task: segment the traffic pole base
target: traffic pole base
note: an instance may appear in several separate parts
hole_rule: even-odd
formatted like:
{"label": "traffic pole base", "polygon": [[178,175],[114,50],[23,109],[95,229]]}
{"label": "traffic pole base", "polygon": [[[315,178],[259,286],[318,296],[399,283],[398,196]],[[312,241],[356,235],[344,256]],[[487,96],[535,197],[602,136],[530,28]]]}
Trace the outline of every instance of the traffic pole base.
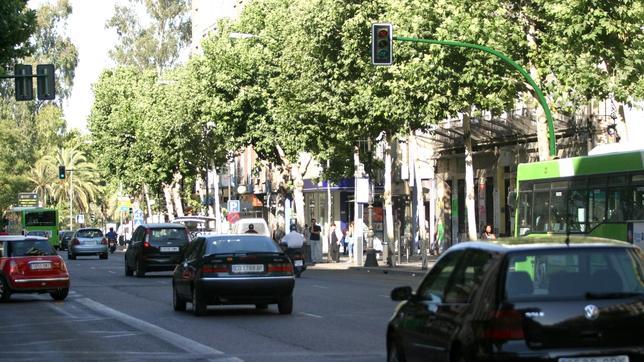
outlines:
{"label": "traffic pole base", "polygon": [[366,257],[364,265],[364,267],[378,267],[377,254],[375,249],[370,249],[366,250]]}

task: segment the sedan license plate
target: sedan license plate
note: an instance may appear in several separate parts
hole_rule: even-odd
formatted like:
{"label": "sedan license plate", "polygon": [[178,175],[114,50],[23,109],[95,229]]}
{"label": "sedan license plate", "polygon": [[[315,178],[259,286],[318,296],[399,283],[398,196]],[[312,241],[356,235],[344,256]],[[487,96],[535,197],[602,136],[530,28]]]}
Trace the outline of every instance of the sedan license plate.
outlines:
{"label": "sedan license plate", "polygon": [[177,252],[179,251],[179,247],[160,247],[160,251],[163,252]]}
{"label": "sedan license plate", "polygon": [[33,270],[47,270],[52,268],[52,267],[51,263],[47,262],[48,263],[31,263],[30,265],[30,269]]}
{"label": "sedan license plate", "polygon": [[618,356],[608,356],[586,357],[560,358],[559,358],[558,362],[629,362],[629,357],[624,355]]}
{"label": "sedan license plate", "polygon": [[232,273],[257,273],[264,272],[264,265],[260,264],[233,264],[232,267]]}
{"label": "sedan license plate", "polygon": [[294,263],[295,266],[298,267],[303,266],[303,261],[301,260],[295,260]]}

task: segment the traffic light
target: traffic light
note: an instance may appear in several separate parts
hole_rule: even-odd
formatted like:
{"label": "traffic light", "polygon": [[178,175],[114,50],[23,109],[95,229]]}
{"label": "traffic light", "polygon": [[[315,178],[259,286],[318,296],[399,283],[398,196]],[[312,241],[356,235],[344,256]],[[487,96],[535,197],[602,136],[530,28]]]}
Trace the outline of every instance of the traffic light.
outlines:
{"label": "traffic light", "polygon": [[393,49],[392,45],[393,43],[392,24],[386,23],[372,24],[372,65],[391,65],[393,57]]}
{"label": "traffic light", "polygon": [[61,165],[60,167],[59,165],[59,179],[61,179],[61,180],[66,178],[66,171],[65,166]]}
{"label": "traffic light", "polygon": [[32,65],[16,64],[14,68],[15,92],[15,99],[18,101],[28,101],[33,99],[33,88],[32,69]]}
{"label": "traffic light", "polygon": [[37,96],[39,100],[55,100],[55,69],[53,64],[39,64],[36,68],[38,77],[37,78]]}

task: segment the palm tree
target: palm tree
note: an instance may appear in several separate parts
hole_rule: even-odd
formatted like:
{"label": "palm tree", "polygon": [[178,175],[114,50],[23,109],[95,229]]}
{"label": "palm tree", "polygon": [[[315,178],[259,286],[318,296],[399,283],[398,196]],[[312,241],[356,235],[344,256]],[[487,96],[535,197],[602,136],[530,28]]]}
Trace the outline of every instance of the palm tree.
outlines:
{"label": "palm tree", "polygon": [[32,182],[34,186],[33,192],[38,194],[39,200],[41,201],[41,205],[46,206],[53,193],[53,184],[56,182],[54,170],[51,166],[51,164],[41,159],[30,169],[28,176],[28,180]]}
{"label": "palm tree", "polygon": [[61,148],[53,155],[44,156],[44,160],[53,169],[57,169],[58,166],[66,166],[67,174],[63,182],[56,180],[52,183],[52,195],[59,205],[69,201],[71,195],[73,195],[73,209],[85,213],[89,212],[91,202],[97,199],[100,194],[98,185],[99,175],[94,164],[88,161],[82,151],[75,148]]}

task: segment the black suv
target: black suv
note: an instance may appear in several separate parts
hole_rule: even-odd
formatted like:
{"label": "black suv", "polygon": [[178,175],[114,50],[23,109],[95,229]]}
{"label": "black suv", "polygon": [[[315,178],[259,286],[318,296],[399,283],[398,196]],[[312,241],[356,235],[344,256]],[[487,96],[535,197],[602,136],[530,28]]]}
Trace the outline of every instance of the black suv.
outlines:
{"label": "black suv", "polygon": [[630,362],[644,360],[644,283],[643,255],[639,248],[627,243],[587,237],[564,237],[560,239],[550,238],[539,239],[535,238],[461,243],[451,248],[440,258],[415,291],[408,287],[395,288],[391,294],[393,300],[400,301],[387,329],[388,361],[551,361],[566,362],[599,361]]}
{"label": "black suv", "polygon": [[60,250],[67,250],[70,242],[75,231],[71,230],[67,230],[65,231],[61,231],[59,234],[60,247],[59,245]]}
{"label": "black suv", "polygon": [[147,271],[172,271],[180,260],[180,256],[190,239],[188,230],[185,226],[178,224],[144,224],[137,227],[128,245],[125,255],[125,276],[131,276],[134,274],[138,277],[143,277]]}

